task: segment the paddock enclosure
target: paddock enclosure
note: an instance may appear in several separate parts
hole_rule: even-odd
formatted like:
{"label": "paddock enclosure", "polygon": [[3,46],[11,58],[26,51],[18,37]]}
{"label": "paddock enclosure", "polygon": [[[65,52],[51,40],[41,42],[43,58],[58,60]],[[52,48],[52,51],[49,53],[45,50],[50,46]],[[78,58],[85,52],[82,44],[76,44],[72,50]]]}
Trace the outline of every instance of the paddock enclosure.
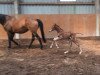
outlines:
{"label": "paddock enclosure", "polygon": [[[43,50],[40,49],[38,40],[37,39],[33,42],[32,46],[29,50],[28,47],[32,37],[30,31],[27,32],[23,34],[16,34],[14,38],[14,40],[20,44],[20,47],[15,45],[16,44],[12,43],[12,47],[11,49],[7,48],[8,44],[8,39],[6,31],[4,30],[2,25],[0,25],[0,75],[100,75],[100,0],[51,0],[0,0],[0,14],[5,14],[13,16],[17,17],[16,18],[16,19],[20,17],[31,17],[35,19],[39,19],[43,22],[45,35],[47,40],[47,43],[43,43]],[[49,31],[54,23],[55,25],[55,23],[61,27],[65,32],[69,32],[70,31],[76,33],[82,33],[83,35],[77,34],[77,39],[79,43],[82,50],[82,54],[78,54],[80,50],[74,43],[71,50],[70,49],[69,42],[64,39],[57,41],[60,48],[56,48],[55,43],[51,49],[50,46],[53,40],[53,38],[57,36],[57,31],[49,32]],[[40,30],[38,28],[38,34],[41,36]],[[69,51],[69,53],[65,54],[64,51]]]}

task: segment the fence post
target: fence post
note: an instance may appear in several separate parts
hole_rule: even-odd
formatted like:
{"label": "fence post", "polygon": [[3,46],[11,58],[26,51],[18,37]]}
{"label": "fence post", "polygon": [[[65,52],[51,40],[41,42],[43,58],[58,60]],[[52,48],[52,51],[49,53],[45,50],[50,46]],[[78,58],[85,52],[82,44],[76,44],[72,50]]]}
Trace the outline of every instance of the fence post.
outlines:
{"label": "fence post", "polygon": [[96,36],[99,36],[100,34],[100,0],[95,0],[95,5],[96,17]]}
{"label": "fence post", "polygon": [[[18,3],[18,0],[14,0],[14,8],[16,20],[18,17],[19,12],[18,5],[19,7]],[[21,38],[20,37],[20,36],[17,32],[15,35],[16,40],[17,39]]]}

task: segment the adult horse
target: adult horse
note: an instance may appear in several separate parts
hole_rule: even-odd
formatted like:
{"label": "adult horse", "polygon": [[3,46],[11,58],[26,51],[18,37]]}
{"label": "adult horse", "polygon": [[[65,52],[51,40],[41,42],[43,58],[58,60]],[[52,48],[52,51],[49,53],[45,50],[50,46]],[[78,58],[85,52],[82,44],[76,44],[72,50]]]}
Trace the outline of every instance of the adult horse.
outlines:
{"label": "adult horse", "polygon": [[8,48],[11,48],[11,41],[15,43],[17,45],[19,44],[13,40],[13,38],[15,34],[16,33],[17,33],[21,34],[26,32],[29,31],[32,33],[32,37],[31,41],[29,45],[29,49],[30,48],[32,44],[35,39],[35,36],[37,38],[40,44],[40,48],[42,49],[43,47],[42,42],[39,35],[37,33],[38,28],[40,28],[41,33],[43,41],[45,42],[43,43],[46,43],[45,34],[44,33],[43,24],[41,20],[39,19],[35,19],[32,17],[20,17],[16,18],[15,16],[6,15],[2,14],[0,14],[0,22],[1,24],[4,28],[6,32],[7,32],[9,45]]}

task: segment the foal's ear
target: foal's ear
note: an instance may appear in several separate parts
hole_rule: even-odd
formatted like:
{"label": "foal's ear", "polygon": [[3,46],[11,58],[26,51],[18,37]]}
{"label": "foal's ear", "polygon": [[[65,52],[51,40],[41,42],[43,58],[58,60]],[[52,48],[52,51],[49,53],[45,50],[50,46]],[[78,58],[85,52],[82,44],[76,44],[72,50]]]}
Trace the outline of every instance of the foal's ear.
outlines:
{"label": "foal's ear", "polygon": [[54,25],[57,25],[55,22]]}

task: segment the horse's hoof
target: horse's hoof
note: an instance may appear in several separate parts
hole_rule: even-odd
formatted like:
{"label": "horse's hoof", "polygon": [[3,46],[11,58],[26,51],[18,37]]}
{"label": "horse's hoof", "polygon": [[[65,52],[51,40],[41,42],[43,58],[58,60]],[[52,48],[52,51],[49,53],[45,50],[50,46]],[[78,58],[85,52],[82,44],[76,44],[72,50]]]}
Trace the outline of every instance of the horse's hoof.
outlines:
{"label": "horse's hoof", "polygon": [[40,50],[43,50],[43,46],[39,47],[42,49]]}
{"label": "horse's hoof", "polygon": [[43,50],[43,46],[42,48],[39,49]]}
{"label": "horse's hoof", "polygon": [[18,47],[21,47],[21,45],[18,45]]}
{"label": "horse's hoof", "polygon": [[8,48],[11,48],[11,46],[8,46]]}

